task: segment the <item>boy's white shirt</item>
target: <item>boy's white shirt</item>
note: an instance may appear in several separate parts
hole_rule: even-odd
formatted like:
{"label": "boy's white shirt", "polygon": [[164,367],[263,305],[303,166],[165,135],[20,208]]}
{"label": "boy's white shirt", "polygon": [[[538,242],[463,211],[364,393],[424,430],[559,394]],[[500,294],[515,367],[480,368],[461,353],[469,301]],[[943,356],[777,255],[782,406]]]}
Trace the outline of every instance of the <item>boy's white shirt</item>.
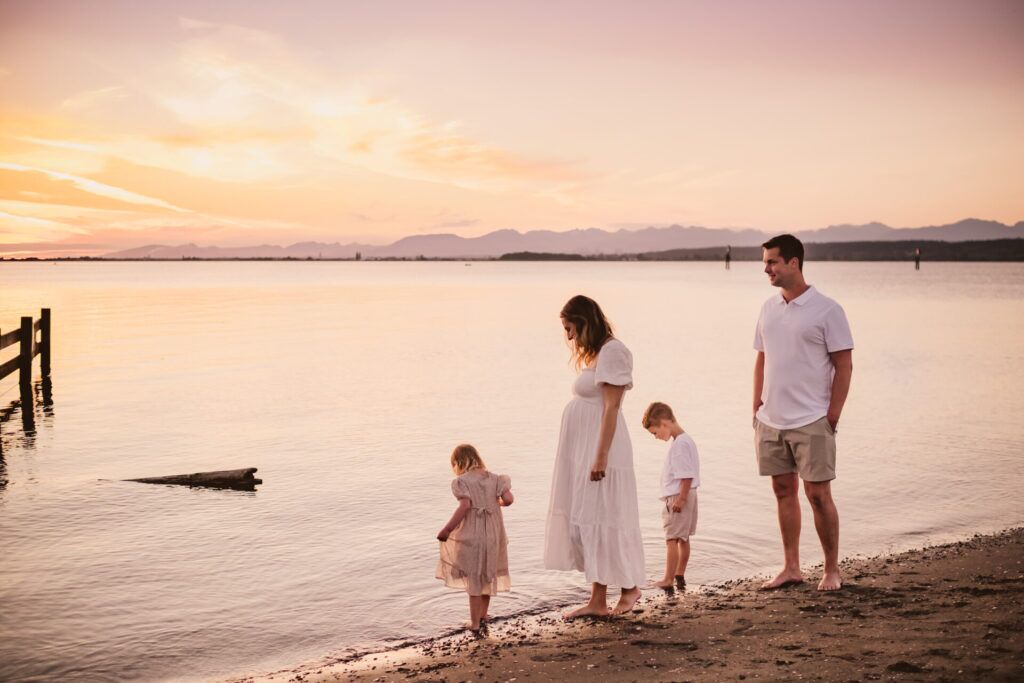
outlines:
{"label": "boy's white shirt", "polygon": [[662,485],[661,496],[662,500],[679,495],[682,479],[692,479],[690,490],[696,490],[700,485],[699,459],[696,444],[690,436],[684,432],[673,439],[669,447],[662,470],[661,481]]}

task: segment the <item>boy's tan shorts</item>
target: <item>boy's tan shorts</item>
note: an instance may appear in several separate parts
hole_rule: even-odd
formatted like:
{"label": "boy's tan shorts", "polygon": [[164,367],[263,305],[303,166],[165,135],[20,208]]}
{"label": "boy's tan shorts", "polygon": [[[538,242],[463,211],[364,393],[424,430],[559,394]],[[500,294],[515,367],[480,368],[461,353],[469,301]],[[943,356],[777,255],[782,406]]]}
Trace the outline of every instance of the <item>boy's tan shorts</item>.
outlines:
{"label": "boy's tan shorts", "polygon": [[809,424],[795,429],[778,430],[761,422],[754,417],[755,445],[760,476],[772,476],[797,472],[803,481],[822,482],[835,480],[836,450],[835,434],[825,417]]}
{"label": "boy's tan shorts", "polygon": [[686,503],[682,506],[682,511],[677,513],[671,510],[671,504],[675,497],[670,497],[663,501],[664,505],[662,512],[662,518],[666,541],[677,539],[684,541],[688,541],[690,535],[695,533],[697,524],[698,510],[696,491],[691,490],[688,495]]}

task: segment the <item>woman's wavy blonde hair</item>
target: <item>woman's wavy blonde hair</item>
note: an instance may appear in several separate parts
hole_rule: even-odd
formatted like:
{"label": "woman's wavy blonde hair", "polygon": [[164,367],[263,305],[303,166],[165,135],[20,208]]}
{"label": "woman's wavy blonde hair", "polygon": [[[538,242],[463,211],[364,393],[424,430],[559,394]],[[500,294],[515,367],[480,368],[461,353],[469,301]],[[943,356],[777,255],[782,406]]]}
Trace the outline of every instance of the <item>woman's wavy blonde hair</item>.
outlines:
{"label": "woman's wavy blonde hair", "polygon": [[597,302],[583,295],[575,295],[564,305],[560,313],[561,319],[574,323],[576,330],[575,338],[572,342],[572,360],[577,370],[592,363],[596,358],[601,348],[607,340],[613,337],[613,328]]}
{"label": "woman's wavy blonde hair", "polygon": [[474,446],[467,444],[461,444],[456,446],[451,455],[451,465],[455,473],[460,475],[474,469],[486,470],[486,466],[484,462]]}

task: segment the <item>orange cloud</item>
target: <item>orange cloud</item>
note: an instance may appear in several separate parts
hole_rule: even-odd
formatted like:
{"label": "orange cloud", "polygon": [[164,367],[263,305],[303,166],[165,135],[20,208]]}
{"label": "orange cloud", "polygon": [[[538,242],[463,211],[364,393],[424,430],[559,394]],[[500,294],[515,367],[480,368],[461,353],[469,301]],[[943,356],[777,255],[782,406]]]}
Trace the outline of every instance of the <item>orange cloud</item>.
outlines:
{"label": "orange cloud", "polygon": [[586,177],[577,169],[566,163],[532,159],[501,149],[474,142],[463,137],[432,129],[428,129],[410,136],[404,142],[400,153],[402,158],[422,169],[455,179],[481,179],[486,180],[497,178],[544,182],[561,182],[580,181]]}
{"label": "orange cloud", "polygon": [[65,173],[0,161],[0,197],[9,199],[34,200],[44,197],[46,203],[67,204],[92,208],[134,208],[143,207],[181,212],[185,210],[158,199],[142,195],[86,178]]}

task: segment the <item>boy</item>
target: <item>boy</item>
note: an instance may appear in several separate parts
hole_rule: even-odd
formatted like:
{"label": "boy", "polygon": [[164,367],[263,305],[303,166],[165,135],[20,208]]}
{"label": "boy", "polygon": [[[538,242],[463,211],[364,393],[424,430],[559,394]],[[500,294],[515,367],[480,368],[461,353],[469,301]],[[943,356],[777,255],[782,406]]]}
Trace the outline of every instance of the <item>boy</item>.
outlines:
{"label": "boy", "polygon": [[662,469],[661,486],[661,498],[664,502],[662,517],[667,547],[667,559],[664,579],[653,585],[665,589],[670,589],[674,586],[685,589],[685,572],[690,554],[689,536],[695,533],[698,513],[697,500],[697,490],[700,485],[699,463],[696,444],[677,422],[671,409],[666,403],[654,402],[647,407],[642,420],[643,427],[659,440],[672,441]]}

